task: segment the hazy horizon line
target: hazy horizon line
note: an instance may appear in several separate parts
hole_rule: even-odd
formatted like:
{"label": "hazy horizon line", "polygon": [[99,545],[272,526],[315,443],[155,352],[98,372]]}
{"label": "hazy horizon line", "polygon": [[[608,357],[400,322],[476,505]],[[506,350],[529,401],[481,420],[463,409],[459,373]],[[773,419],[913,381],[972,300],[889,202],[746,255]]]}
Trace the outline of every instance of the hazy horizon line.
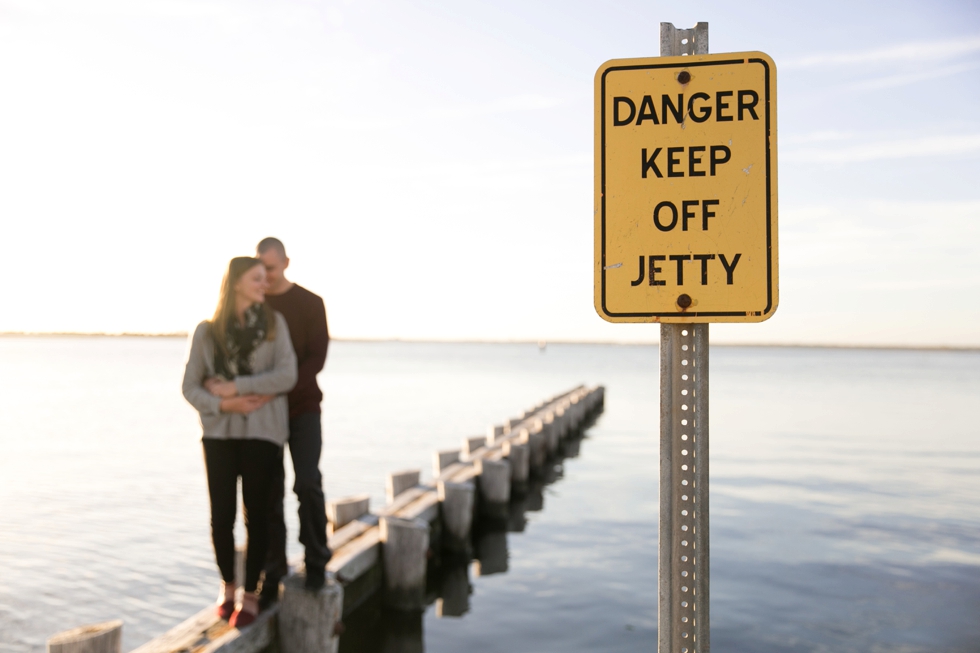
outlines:
{"label": "hazy horizon line", "polygon": [[[646,346],[659,344],[659,340],[641,341],[568,340],[564,339],[551,340],[517,339],[451,339],[386,337],[382,338],[330,337],[337,342],[395,342],[441,344],[526,344],[539,346],[556,344],[561,345],[600,345],[623,346]],[[980,351],[980,345],[974,346],[965,345],[867,344],[854,343],[846,344],[824,343],[782,343],[776,342],[766,343],[730,342],[711,342],[711,346],[734,347],[845,349],[945,351]],[[11,332],[0,332],[0,337],[88,337],[170,338],[187,338],[189,334],[185,332],[153,333],[125,332],[116,333],[104,332]]]}

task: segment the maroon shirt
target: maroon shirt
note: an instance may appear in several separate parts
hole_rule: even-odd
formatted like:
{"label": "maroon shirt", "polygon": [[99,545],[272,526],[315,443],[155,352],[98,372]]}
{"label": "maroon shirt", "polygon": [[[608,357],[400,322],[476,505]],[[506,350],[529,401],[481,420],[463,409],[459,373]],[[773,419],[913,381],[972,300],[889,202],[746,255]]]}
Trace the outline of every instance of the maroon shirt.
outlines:
{"label": "maroon shirt", "polygon": [[279,295],[266,294],[266,303],[284,316],[289,329],[293,347],[297,356],[298,370],[298,381],[288,396],[290,419],[305,413],[321,413],[320,405],[323,395],[317,383],[316,376],[324,367],[329,341],[329,335],[324,304],[321,297],[294,283],[290,289]]}

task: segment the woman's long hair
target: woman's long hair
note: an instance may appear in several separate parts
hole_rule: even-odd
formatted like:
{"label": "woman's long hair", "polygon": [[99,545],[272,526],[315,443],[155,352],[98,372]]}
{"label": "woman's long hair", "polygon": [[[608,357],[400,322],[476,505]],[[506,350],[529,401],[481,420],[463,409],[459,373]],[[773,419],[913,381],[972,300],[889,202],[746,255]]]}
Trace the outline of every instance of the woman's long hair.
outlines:
{"label": "woman's long hair", "polygon": [[[218,304],[210,324],[211,335],[215,343],[227,353],[227,332],[229,322],[235,318],[235,285],[247,272],[257,265],[262,265],[262,261],[258,258],[248,257],[235,257],[230,261],[222,282]],[[266,340],[271,341],[275,339],[276,331],[276,320],[272,310],[267,304],[263,303],[262,308],[265,313],[267,328]]]}

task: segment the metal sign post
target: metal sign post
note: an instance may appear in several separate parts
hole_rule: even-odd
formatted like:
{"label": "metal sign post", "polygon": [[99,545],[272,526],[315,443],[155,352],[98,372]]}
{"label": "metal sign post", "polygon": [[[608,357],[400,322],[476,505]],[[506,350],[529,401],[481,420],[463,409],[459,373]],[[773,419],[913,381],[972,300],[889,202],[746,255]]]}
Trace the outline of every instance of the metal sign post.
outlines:
{"label": "metal sign post", "polygon": [[[710,601],[708,421],[708,381],[709,327],[708,323],[686,324],[663,323],[661,327],[660,354],[660,429],[661,439],[659,549],[658,564],[658,652],[663,653],[708,653],[710,649]],[[692,29],[677,30],[671,23],[660,23],[660,56],[708,54],[708,23],[700,22]]]}
{"label": "metal sign post", "polygon": [[707,653],[710,649],[709,548],[708,383],[708,324],[662,324],[661,329],[660,358],[660,414],[661,432],[658,624],[658,650],[662,653]]}
{"label": "metal sign post", "polygon": [[611,60],[599,67],[595,77],[595,112],[594,303],[598,315],[609,322],[661,322],[661,432],[658,633],[659,653],[710,653],[708,395],[708,322],[761,322],[772,316],[778,304],[778,262],[776,168],[776,74],[774,61],[763,52],[708,54],[708,23],[699,23],[691,29],[677,29],[670,23],[661,23],[661,57]]}

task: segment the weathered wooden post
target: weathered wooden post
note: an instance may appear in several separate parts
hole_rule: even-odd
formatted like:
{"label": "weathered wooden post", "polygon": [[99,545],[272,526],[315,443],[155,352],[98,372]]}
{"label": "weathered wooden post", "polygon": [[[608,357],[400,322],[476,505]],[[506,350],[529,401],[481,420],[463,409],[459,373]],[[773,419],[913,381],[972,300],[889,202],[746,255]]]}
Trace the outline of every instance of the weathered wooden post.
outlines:
{"label": "weathered wooden post", "polygon": [[459,461],[461,452],[458,448],[453,450],[447,450],[435,451],[433,459],[433,475],[437,477],[440,475],[445,468],[454,463]]}
{"label": "weathered wooden post", "polygon": [[487,432],[487,442],[490,444],[495,444],[508,430],[506,424],[500,424],[496,425],[489,425]]}
{"label": "weathered wooden post", "polygon": [[440,480],[437,485],[438,494],[441,506],[441,514],[445,528],[443,546],[449,550],[464,553],[470,550],[470,536],[475,505],[475,488],[473,482],[461,483],[453,483]]}
{"label": "weathered wooden post", "polygon": [[123,621],[115,620],[102,623],[71,629],[51,636],[47,641],[47,653],[121,653],[122,633]]}
{"label": "weathered wooden post", "polygon": [[479,449],[487,446],[488,440],[487,436],[475,436],[466,438],[463,440],[460,458],[463,460],[470,460],[474,452],[475,452]]}
{"label": "weathered wooden post", "polygon": [[281,653],[334,653],[338,646],[337,625],[341,620],[343,604],[343,587],[331,578],[319,591],[312,592],[304,587],[305,578],[301,575],[295,574],[284,579],[282,585],[283,589],[278,618],[279,641]]}
{"label": "weathered wooden post", "polygon": [[380,519],[380,537],[382,544],[385,581],[385,602],[391,607],[401,610],[423,610],[425,606],[425,591],[427,560],[429,545],[429,524],[421,519],[404,519],[386,516]]}
{"label": "weathered wooden post", "polygon": [[340,528],[369,512],[370,496],[365,494],[331,500],[327,504],[327,515],[331,532],[335,532]]}
{"label": "weathered wooden post", "polygon": [[386,498],[388,503],[392,503],[396,497],[406,490],[411,488],[419,484],[420,476],[420,470],[416,469],[405,470],[388,474],[386,481]]}

